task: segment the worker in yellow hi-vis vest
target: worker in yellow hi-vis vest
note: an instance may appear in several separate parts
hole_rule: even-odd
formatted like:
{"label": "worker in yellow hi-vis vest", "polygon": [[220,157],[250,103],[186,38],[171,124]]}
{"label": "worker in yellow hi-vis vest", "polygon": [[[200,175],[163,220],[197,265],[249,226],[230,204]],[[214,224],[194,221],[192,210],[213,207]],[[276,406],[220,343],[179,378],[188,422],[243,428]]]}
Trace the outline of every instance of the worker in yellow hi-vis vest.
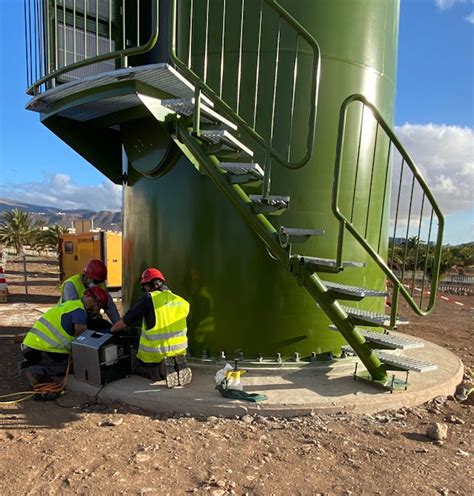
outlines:
{"label": "worker in yellow hi-vis vest", "polygon": [[[85,290],[92,287],[98,286],[105,290],[108,298],[105,309],[105,313],[113,324],[119,320],[120,316],[116,306],[110,294],[107,290],[105,283],[107,276],[107,267],[100,259],[92,259],[85,266],[82,274],[75,274],[64,281],[61,288],[61,297],[60,302],[75,300],[82,298]],[[111,328],[109,323],[103,319],[97,318],[92,319],[88,318],[88,328],[99,331],[104,331]]]}
{"label": "worker in yellow hi-vis vest", "polygon": [[172,388],[179,385],[183,386],[191,383],[192,373],[186,361],[187,343],[187,326],[186,319],[189,313],[189,303],[179,296],[172,293],[165,284],[165,279],[161,271],[155,268],[148,268],[142,274],[140,283],[145,295],[116,323],[112,327],[111,332],[121,331],[135,322],[141,322],[142,326],[137,356],[138,364],[135,373],[153,380],[166,379],[167,387]]}
{"label": "worker in yellow hi-vis vest", "polygon": [[30,330],[22,339],[22,350],[24,358],[22,365],[22,371],[32,386],[43,383],[57,382],[65,374],[69,358],[71,354],[71,344],[73,340],[87,329],[87,317],[97,315],[107,304],[107,294],[101,287],[93,287],[86,290],[80,299],[60,303],[45,312],[35,323]]}

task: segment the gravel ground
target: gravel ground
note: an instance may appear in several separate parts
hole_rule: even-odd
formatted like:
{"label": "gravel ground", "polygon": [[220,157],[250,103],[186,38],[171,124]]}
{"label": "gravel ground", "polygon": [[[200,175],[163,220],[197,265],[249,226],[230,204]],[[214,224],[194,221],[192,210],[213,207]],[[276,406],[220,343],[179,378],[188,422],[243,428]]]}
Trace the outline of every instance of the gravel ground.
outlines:
{"label": "gravel ground", "polygon": [[[377,415],[318,415],[285,419],[246,415],[233,419],[168,414],[155,416],[123,404],[100,404],[82,396],[67,392],[54,402],[27,401],[0,407],[0,495],[122,495],[176,495],[192,493],[220,496],[229,494],[274,495],[338,495],[397,494],[401,495],[472,494],[473,397],[462,403],[453,397],[436,399],[419,407],[384,412]],[[0,395],[20,390],[23,386],[18,376],[17,363],[21,357],[17,345],[12,344],[12,335],[26,331],[42,311],[56,302],[59,295],[57,265],[53,262],[28,263],[29,295],[24,295],[21,264],[9,263],[7,268],[10,297],[8,303],[0,305],[0,340],[3,357],[0,367]],[[462,358],[467,370],[473,366],[472,321],[473,297],[459,296],[455,299],[465,303],[464,307],[440,299],[433,316],[423,319],[410,317],[412,322],[405,331],[446,347]]]}

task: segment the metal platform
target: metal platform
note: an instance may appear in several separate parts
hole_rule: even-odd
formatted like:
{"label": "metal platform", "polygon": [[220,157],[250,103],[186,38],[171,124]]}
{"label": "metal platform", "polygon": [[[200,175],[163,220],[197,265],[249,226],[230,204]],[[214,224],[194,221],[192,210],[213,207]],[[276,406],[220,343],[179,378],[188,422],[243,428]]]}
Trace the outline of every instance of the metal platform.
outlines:
{"label": "metal platform", "polygon": [[[171,66],[165,63],[160,63],[116,70],[109,72],[94,75],[59,85],[31,99],[26,105],[27,109],[47,114],[57,104],[63,100],[68,99],[79,93],[83,94],[87,91],[105,89],[114,85],[121,85],[125,82],[138,82],[157,90],[166,98],[171,96],[183,98],[192,98],[194,94],[194,86],[188,81]],[[80,121],[86,121],[138,106],[141,102],[137,95],[129,90],[121,95],[105,99],[103,95],[96,101],[91,101],[77,104],[59,112],[58,115]],[[206,98],[205,103],[212,105]]]}

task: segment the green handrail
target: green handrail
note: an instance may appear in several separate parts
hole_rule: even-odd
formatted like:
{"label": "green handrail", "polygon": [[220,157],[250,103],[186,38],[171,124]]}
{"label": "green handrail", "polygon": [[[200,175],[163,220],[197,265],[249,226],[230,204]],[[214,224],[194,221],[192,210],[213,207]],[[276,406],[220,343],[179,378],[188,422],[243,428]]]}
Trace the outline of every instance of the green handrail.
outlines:
{"label": "green handrail", "polygon": [[312,35],[281,6],[277,0],[261,0],[278,14],[280,20],[284,19],[306,42],[311,47],[313,54],[312,80],[309,105],[310,109],[308,120],[308,131],[305,154],[299,162],[293,163],[274,148],[271,142],[259,133],[243,118],[197,74],[184,62],[177,56],[177,17],[178,13],[177,0],[172,0],[172,8],[170,14],[171,34],[170,45],[170,58],[188,80],[194,84],[198,91],[204,93],[214,104],[216,109],[238,125],[240,129],[250,138],[254,140],[264,149],[268,162],[272,159],[284,166],[294,169],[302,168],[311,158],[314,146],[319,83],[320,51],[319,45]]}
{"label": "green handrail", "polygon": [[[432,311],[435,301],[441,258],[442,242],[444,226],[444,217],[421,173],[392,130],[375,106],[364,96],[358,94],[353,94],[344,100],[341,106],[339,124],[335,165],[335,176],[333,192],[332,208],[335,215],[339,220],[339,231],[337,247],[337,265],[342,267],[342,259],[345,229],[352,235],[382,270],[393,284],[394,290],[392,305],[391,323],[394,324],[397,308],[399,293],[403,296],[411,308],[419,315],[427,315]],[[401,281],[374,247],[367,241],[362,233],[357,229],[352,220],[341,211],[340,198],[344,139],[347,131],[346,127],[348,108],[352,102],[359,102],[371,110],[373,116],[378,125],[383,129],[390,141],[388,157],[386,164],[386,179],[390,172],[390,147],[394,146],[403,160],[402,165],[406,164],[413,175],[410,202],[410,210],[413,197],[413,188],[416,181],[423,193],[430,205],[438,221],[437,239],[433,256],[433,267],[431,278],[429,300],[424,310],[420,307]],[[427,259],[430,243],[428,239],[427,250]],[[430,233],[433,218],[430,222]],[[402,182],[400,178],[400,189]]]}
{"label": "green handrail", "polygon": [[[46,31],[44,39],[31,40],[35,34],[37,38],[43,38],[42,34],[44,27],[37,27],[34,29],[26,29],[26,45],[31,47],[31,43],[39,44],[41,48],[34,50],[28,50],[31,56],[36,55],[36,57],[45,57],[45,61],[39,61],[40,67],[44,62],[46,74],[29,85],[25,93],[31,95],[35,95],[39,94],[42,86],[52,80],[65,73],[107,60],[118,59],[122,61],[122,66],[126,66],[126,62],[128,57],[144,53],[150,50],[156,45],[159,34],[159,0],[151,0],[151,17],[150,21],[151,33],[147,42],[141,45],[129,48],[124,48],[92,57],[87,58],[85,52],[83,60],[48,71],[48,65],[51,54],[50,49],[53,44],[52,36],[54,36],[49,27],[49,21],[51,16],[49,0],[46,0],[45,5]],[[25,17],[28,17],[27,0],[25,0]],[[122,24],[125,24],[125,12],[122,12]],[[66,8],[65,3],[62,3],[62,9],[65,14]],[[28,0],[34,5],[36,10],[36,5],[35,0]],[[26,27],[32,21],[25,19]],[[57,13],[57,0],[55,0],[55,8]],[[124,0],[122,0],[122,10],[125,6]],[[87,27],[85,24],[83,29],[87,32]],[[34,63],[29,61],[32,68]],[[74,5],[77,0],[72,0]],[[32,69],[27,72],[32,74]]]}

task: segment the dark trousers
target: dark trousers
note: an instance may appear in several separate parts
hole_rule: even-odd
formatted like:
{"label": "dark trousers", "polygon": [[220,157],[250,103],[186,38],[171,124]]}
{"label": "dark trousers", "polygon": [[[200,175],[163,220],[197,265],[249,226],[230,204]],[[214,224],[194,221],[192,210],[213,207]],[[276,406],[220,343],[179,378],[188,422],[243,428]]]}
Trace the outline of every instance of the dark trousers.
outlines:
{"label": "dark trousers", "polygon": [[133,371],[134,374],[156,381],[165,380],[165,375],[163,369],[162,363],[148,363],[144,362],[137,358],[136,361],[136,365]]}
{"label": "dark trousers", "polygon": [[24,374],[28,372],[27,376],[28,380],[34,379],[38,383],[48,383],[48,382],[61,380],[64,376],[66,372],[70,354],[58,353],[54,353],[33,349],[25,346],[23,351],[24,361],[21,367]]}

